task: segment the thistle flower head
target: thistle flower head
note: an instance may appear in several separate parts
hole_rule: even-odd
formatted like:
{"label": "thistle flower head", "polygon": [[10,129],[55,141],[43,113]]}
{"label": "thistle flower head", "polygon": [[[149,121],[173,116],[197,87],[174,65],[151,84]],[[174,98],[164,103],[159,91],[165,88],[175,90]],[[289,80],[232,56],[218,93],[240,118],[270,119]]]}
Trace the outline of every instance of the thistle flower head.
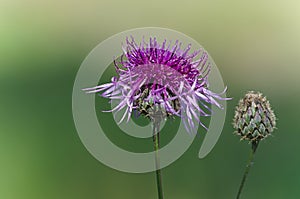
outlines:
{"label": "thistle flower head", "polygon": [[113,100],[119,100],[119,104],[110,111],[114,112],[125,111],[120,121],[121,123],[126,117],[128,122],[133,111],[137,111],[141,115],[148,117],[153,121],[159,114],[161,118],[165,118],[176,115],[182,117],[186,128],[190,132],[194,132],[194,121],[196,121],[205,128],[200,120],[200,116],[210,116],[211,112],[209,105],[214,105],[222,109],[222,107],[217,100],[229,100],[220,96],[226,91],[226,88],[220,95],[209,90],[208,77],[211,67],[211,63],[208,58],[208,54],[203,49],[190,53],[191,45],[188,45],[185,49],[181,49],[181,44],[177,40],[173,46],[170,42],[165,41],[159,44],[155,38],[150,38],[149,43],[143,41],[138,45],[132,36],[130,39],[126,38],[126,45],[123,46],[123,53],[119,60],[114,60],[114,64],[118,76],[112,78],[111,82],[95,87],[84,89],[88,93],[101,93],[101,96]]}
{"label": "thistle flower head", "polygon": [[274,113],[271,108],[269,101],[262,94],[258,92],[251,91],[246,94],[244,98],[240,100],[236,108],[233,125],[236,130],[236,134],[241,136],[241,140],[248,140],[253,142],[257,142],[265,138],[270,135],[273,131],[276,125],[276,118]]}

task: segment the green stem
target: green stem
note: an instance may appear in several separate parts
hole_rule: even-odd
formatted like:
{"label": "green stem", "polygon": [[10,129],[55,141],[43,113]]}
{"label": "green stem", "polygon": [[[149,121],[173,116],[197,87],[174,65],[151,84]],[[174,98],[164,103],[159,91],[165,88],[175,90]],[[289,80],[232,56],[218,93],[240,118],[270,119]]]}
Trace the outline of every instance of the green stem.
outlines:
{"label": "green stem", "polygon": [[254,156],[259,143],[258,141],[253,141],[252,143],[252,147],[249,158],[246,168],[244,173],[243,178],[240,185],[238,193],[236,199],[239,199],[243,188],[248,175],[250,169],[253,164]]}
{"label": "green stem", "polygon": [[159,199],[163,199],[162,179],[162,176],[160,166],[159,151],[158,153],[159,147],[159,134],[160,122],[153,122],[153,138],[155,154],[155,159],[156,173],[156,177],[158,193],[158,197]]}

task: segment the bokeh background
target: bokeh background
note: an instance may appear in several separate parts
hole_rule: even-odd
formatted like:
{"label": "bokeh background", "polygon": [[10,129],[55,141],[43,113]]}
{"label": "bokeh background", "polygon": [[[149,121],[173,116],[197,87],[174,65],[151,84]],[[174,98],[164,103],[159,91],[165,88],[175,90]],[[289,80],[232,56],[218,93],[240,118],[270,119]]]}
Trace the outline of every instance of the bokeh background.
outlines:
{"label": "bokeh background", "polygon": [[[300,158],[299,154],[300,126],[299,118],[300,32],[300,1],[293,0],[279,1],[275,0],[229,1],[162,1],[158,0],[146,1],[125,1],[105,0],[99,1],[57,0],[49,1],[27,0],[1,0],[0,11],[0,166],[0,199],[80,199],[84,198],[119,199],[154,199],[156,195],[155,173],[137,174],[123,173],[104,166],[91,156],[82,144],[75,129],[72,117],[71,98],[73,83],[77,71],[82,61],[96,45],[113,34],[136,27],[155,26],[169,28],[185,33],[203,45],[213,58],[223,76],[225,84],[230,88],[227,95],[235,98],[228,105],[227,117],[223,133],[213,151],[204,159],[200,160],[197,156],[205,132],[200,128],[198,137],[186,153],[177,161],[163,170],[165,197],[173,199],[229,199],[235,197],[245,166],[250,147],[246,142],[240,142],[238,137],[233,135],[232,120],[234,107],[247,90],[258,90],[267,95],[278,118],[278,127],[273,136],[263,142],[259,147],[254,166],[250,172],[242,197],[250,199],[281,198],[295,199],[300,198]],[[133,148],[141,143],[113,135],[111,139]]]}

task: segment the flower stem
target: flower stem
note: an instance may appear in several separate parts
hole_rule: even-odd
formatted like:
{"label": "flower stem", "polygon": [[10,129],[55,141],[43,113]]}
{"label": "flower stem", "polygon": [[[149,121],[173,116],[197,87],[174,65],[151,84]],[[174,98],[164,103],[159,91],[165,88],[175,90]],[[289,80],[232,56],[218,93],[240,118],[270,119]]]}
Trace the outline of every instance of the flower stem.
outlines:
{"label": "flower stem", "polygon": [[239,199],[243,188],[248,175],[250,169],[254,162],[253,163],[255,153],[259,143],[259,141],[253,141],[252,143],[252,147],[249,158],[246,168],[244,173],[243,178],[240,185],[238,193],[236,199]]}
{"label": "flower stem", "polygon": [[156,174],[156,178],[158,193],[158,199],[163,199],[162,179],[162,176],[160,166],[159,151],[158,153],[159,147],[159,135],[160,121],[157,121],[153,122],[153,138],[155,154],[155,158]]}

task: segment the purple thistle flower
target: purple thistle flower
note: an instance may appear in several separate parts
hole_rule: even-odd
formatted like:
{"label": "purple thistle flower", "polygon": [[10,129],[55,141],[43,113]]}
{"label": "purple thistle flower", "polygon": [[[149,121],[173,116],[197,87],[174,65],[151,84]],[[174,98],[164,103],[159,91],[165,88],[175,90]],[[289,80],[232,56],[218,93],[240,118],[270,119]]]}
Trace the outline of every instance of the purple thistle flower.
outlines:
{"label": "purple thistle flower", "polygon": [[[200,120],[200,116],[211,116],[211,110],[208,105],[214,105],[222,109],[222,107],[217,100],[226,100],[231,99],[221,97],[226,91],[226,87],[223,92],[218,94],[213,92],[208,89],[208,77],[211,68],[211,64],[208,59],[208,54],[202,49],[189,54],[192,45],[188,45],[185,49],[181,49],[181,44],[177,40],[172,47],[170,42],[165,41],[160,45],[155,38],[151,38],[148,44],[144,40],[138,46],[133,37],[126,39],[126,44],[123,48],[123,53],[120,58],[120,61],[114,60],[114,63],[118,76],[112,78],[111,82],[91,88],[82,89],[90,93],[101,93],[101,96],[113,100],[119,100],[119,103],[113,109],[107,112],[114,112],[125,111],[119,123],[126,119],[129,120],[134,110],[154,121],[156,115],[159,113],[160,117],[164,118],[175,115],[182,117],[185,126],[188,132],[196,132],[194,121],[196,121],[206,129],[205,125]],[[196,59],[197,55],[201,58]]]}

